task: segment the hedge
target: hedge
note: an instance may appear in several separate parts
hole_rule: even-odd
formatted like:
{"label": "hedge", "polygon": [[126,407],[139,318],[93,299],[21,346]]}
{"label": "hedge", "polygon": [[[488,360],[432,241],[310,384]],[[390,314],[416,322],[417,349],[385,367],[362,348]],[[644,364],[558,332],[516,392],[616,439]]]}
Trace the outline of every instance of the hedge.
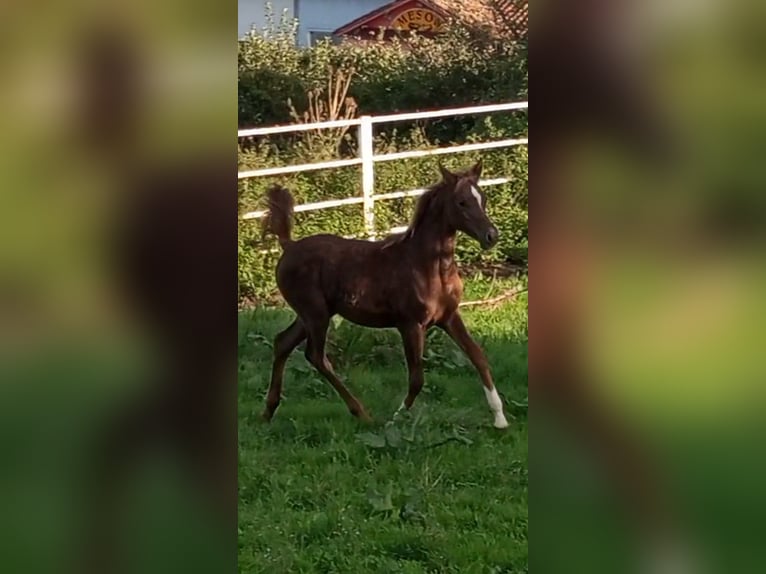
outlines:
{"label": "hedge", "polygon": [[[477,38],[454,22],[448,34],[434,39],[414,36],[391,42],[342,43],[338,46],[326,41],[307,49],[295,46],[296,22],[283,21],[239,41],[239,127],[331,119],[344,115],[393,113],[423,109],[523,100],[527,98],[526,45],[499,39]],[[510,177],[510,183],[487,188],[489,213],[501,231],[501,241],[494,250],[482,254],[474,240],[458,240],[458,256],[461,261],[503,261],[527,246],[527,146],[519,146],[500,150],[377,163],[375,167],[375,193],[382,193],[424,187],[438,180],[438,160],[455,169],[468,166],[481,156],[485,165],[483,178]],[[527,113],[514,112],[500,116],[474,116],[378,126],[374,142],[376,153],[430,148],[441,145],[527,136]],[[356,133],[339,131],[321,134],[311,132],[240,142],[239,169],[254,169],[317,161],[357,155]],[[240,213],[263,208],[262,197],[267,187],[276,181],[288,187],[300,203],[361,195],[361,168],[355,167],[299,173],[277,177],[240,180],[238,193]],[[279,253],[273,238],[262,239],[257,220],[239,221],[239,299],[259,300],[274,293],[274,267]],[[296,214],[296,237],[322,232],[356,236],[364,230],[361,204]],[[408,223],[415,199],[376,201],[375,220],[378,231]],[[335,92],[344,97],[334,105],[326,96]],[[337,87],[348,83],[347,93]]]}

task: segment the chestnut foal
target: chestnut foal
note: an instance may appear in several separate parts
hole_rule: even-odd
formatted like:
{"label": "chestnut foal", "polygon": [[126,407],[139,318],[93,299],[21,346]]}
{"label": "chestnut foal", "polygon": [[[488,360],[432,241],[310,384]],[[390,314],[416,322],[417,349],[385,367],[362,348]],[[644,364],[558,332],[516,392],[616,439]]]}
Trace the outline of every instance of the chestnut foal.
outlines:
{"label": "chestnut foal", "polygon": [[440,165],[442,179],[419,198],[411,224],[405,232],[375,242],[347,239],[327,234],[314,235],[296,241],[291,239],[293,199],[286,189],[275,185],[268,192],[269,212],[264,222],[264,231],[277,235],[283,252],[276,269],[277,284],[284,298],[298,315],[294,322],[276,337],[271,381],[263,418],[269,422],[279,404],[285,364],[289,354],[306,338],[306,358],[330,383],[346,403],[352,414],[366,421],[371,420],[362,404],[339,379],[325,354],[326,335],[331,317],[337,314],[359,325],[377,328],[397,328],[402,337],[409,374],[409,391],[400,408],[410,409],[423,385],[423,355],[426,330],[435,325],[443,329],[467,355],[480,375],[495,427],[506,428],[508,424],[483,351],[469,334],[457,309],[464,289],[454,258],[456,231],[463,231],[487,249],[497,244],[498,231],[486,214],[486,197],[478,185],[482,167],[480,159],[472,168],[455,174]]}

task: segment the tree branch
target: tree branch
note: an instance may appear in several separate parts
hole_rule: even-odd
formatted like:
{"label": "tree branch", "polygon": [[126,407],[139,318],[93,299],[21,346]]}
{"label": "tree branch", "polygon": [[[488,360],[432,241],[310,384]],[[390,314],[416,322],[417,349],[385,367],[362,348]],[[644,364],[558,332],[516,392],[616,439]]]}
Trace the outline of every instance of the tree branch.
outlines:
{"label": "tree branch", "polygon": [[528,291],[528,287],[523,287],[521,288],[517,288],[511,289],[498,296],[492,298],[473,301],[460,302],[459,307],[486,305],[492,305],[511,298]]}

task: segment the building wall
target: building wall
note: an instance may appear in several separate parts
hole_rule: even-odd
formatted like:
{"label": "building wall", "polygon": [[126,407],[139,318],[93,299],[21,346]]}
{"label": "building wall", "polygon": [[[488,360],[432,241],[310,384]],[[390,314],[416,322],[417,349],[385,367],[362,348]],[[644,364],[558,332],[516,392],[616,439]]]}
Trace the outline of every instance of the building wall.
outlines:
{"label": "building wall", "polygon": [[[308,45],[311,32],[322,33],[328,33],[361,16],[390,2],[392,0],[271,0],[277,22],[283,10],[287,8],[289,17],[295,17],[299,19],[298,44],[304,46]],[[252,25],[261,28],[265,23],[265,10],[266,0],[238,0],[238,37],[241,37],[250,30]]]}
{"label": "building wall", "polygon": [[299,22],[298,39],[300,45],[308,45],[310,32],[330,32],[351,21],[371,11],[391,2],[391,0],[295,0],[297,9]]}

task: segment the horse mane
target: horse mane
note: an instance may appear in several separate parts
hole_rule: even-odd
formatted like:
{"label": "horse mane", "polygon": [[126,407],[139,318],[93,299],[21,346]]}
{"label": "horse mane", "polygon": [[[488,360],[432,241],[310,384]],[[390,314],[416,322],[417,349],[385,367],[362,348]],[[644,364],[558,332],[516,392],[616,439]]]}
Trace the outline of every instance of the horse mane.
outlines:
{"label": "horse mane", "polygon": [[421,226],[429,211],[432,211],[439,203],[444,196],[444,190],[448,187],[448,183],[442,180],[428,188],[419,198],[416,204],[414,213],[410,223],[405,231],[398,233],[389,235],[382,240],[383,248],[392,246],[412,237]]}

